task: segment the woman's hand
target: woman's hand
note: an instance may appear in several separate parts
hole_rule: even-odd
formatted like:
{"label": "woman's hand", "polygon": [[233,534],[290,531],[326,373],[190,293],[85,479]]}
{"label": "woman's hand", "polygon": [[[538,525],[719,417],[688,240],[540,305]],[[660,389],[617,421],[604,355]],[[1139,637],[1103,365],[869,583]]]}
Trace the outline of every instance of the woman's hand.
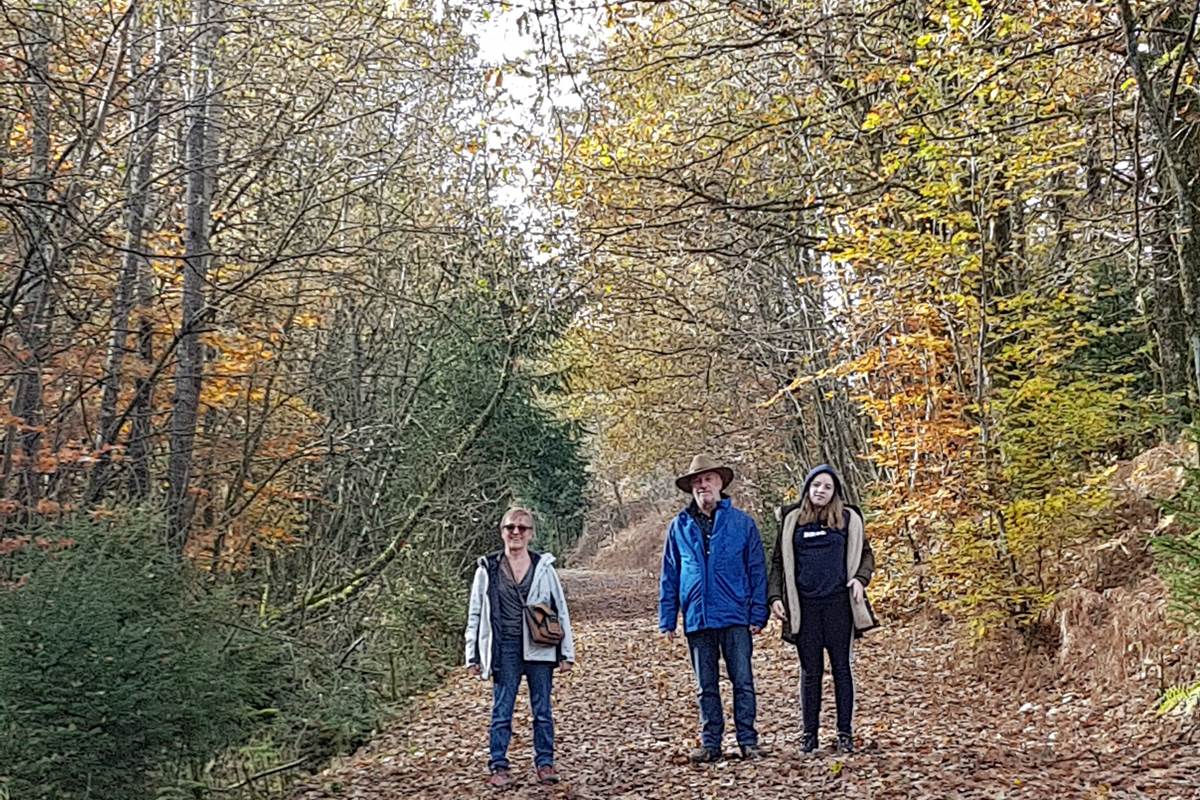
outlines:
{"label": "woman's hand", "polygon": [[863,585],[857,578],[851,578],[847,584],[851,591],[852,597],[855,602],[860,602],[863,600],[865,592]]}
{"label": "woman's hand", "polygon": [[772,614],[781,621],[786,621],[786,611],[783,602],[780,600],[774,600],[771,605]]}
{"label": "woman's hand", "polygon": [[573,671],[574,662],[565,660],[558,663],[558,670],[565,673]]}
{"label": "woman's hand", "polygon": [[468,664],[467,669],[470,674],[475,677],[479,677],[481,673],[480,665],[476,664]]}

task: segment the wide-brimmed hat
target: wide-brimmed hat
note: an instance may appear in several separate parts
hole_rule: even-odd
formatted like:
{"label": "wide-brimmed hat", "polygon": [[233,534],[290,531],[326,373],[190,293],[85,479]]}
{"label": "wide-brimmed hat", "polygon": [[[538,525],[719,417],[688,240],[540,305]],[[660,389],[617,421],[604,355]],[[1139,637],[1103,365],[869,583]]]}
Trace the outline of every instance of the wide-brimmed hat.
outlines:
{"label": "wide-brimmed hat", "polygon": [[719,474],[723,482],[722,489],[726,488],[734,479],[734,473],[731,468],[719,464],[707,454],[699,454],[693,457],[687,471],[676,479],[675,484],[681,491],[691,494],[691,479],[695,476],[707,472],[715,472]]}

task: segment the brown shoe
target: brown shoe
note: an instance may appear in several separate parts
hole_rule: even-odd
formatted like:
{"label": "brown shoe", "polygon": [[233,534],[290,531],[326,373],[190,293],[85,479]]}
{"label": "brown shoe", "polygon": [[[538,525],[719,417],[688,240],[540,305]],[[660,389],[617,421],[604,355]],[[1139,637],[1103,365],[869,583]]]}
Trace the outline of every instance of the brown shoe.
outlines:
{"label": "brown shoe", "polygon": [[721,750],[713,750],[703,747],[699,747],[690,752],[688,756],[688,761],[694,764],[711,763],[722,761],[723,756]]}
{"label": "brown shoe", "polygon": [[739,745],[741,758],[744,760],[759,760],[767,757],[768,753],[762,748],[756,744],[752,745]]}
{"label": "brown shoe", "polygon": [[539,782],[543,784],[552,784],[560,782],[560,777],[553,765],[544,765],[536,768],[536,775]]}
{"label": "brown shoe", "polygon": [[512,783],[513,779],[508,769],[497,769],[491,773],[487,780],[487,784],[491,787],[497,789],[501,789],[509,787]]}

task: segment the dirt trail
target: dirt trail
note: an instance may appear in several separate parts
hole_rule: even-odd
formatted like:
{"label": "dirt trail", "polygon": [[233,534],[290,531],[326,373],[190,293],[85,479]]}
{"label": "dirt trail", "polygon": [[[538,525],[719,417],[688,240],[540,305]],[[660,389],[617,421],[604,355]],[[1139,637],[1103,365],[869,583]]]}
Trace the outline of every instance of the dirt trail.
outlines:
{"label": "dirt trail", "polygon": [[[533,780],[530,723],[525,688],[519,697],[510,756],[518,783],[501,794],[484,786],[491,686],[460,672],[418,703],[410,716],[345,763],[318,776],[294,794],[295,800],[458,798],[752,798],[764,800],[804,797],[876,798],[1200,798],[1200,748],[1179,722],[1155,720],[1144,698],[1083,698],[1048,690],[1018,696],[1014,690],[984,684],[956,664],[958,652],[949,634],[931,626],[885,626],[856,646],[856,730],[861,752],[840,758],[826,748],[816,757],[800,756],[796,653],[779,640],[777,622],[755,642],[754,668],[758,693],[760,737],[773,756],[761,762],[728,761],[703,767],[686,764],[685,753],[696,744],[698,721],[685,644],[667,643],[655,634],[656,585],[645,575],[564,570],[577,639],[578,669],[555,678],[556,758],[565,783],[543,788]],[[827,682],[822,724],[823,748],[833,732],[832,690]],[[722,688],[727,707],[726,753],[734,752],[728,682]]]}

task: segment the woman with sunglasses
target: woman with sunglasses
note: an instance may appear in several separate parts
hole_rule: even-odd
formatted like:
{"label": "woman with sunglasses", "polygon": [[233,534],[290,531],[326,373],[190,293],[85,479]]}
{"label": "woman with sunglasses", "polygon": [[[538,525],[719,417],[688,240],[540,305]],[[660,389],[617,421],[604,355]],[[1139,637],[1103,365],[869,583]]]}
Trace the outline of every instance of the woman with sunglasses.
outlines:
{"label": "woman with sunglasses", "polygon": [[[535,534],[534,514],[526,508],[512,507],[504,515],[500,526],[503,549],[480,558],[472,587],[465,635],[467,668],[474,676],[493,679],[493,699],[489,743],[489,786],[502,789],[512,783],[507,751],[511,737],[513,710],[522,675],[527,680],[532,714],[536,775],[541,784],[557,783],[560,779],[554,765],[554,729],[551,710],[552,675],[556,667],[566,673],[574,664],[574,645],[566,600],[550,554],[534,552],[528,547]],[[558,645],[542,645],[532,639],[525,608],[537,605],[550,606],[557,614],[563,632]]]}

